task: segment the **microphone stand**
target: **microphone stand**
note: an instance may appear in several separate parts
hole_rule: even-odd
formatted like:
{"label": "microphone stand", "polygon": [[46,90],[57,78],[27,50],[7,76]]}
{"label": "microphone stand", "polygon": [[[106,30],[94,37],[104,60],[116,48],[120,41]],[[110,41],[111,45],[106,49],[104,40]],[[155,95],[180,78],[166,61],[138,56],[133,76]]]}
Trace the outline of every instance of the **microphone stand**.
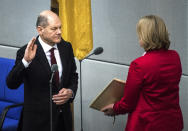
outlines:
{"label": "microphone stand", "polygon": [[102,53],[103,52],[103,48],[101,47],[96,48],[94,51],[92,51],[94,52],[84,58],[80,60],[79,59],[80,67],[80,105],[81,119],[81,131],[83,131],[83,119],[82,106],[82,69],[81,71],[82,67],[81,69],[81,64],[84,59],[88,58],[93,55],[98,55]]}
{"label": "microphone stand", "polygon": [[79,59],[80,67],[80,105],[81,119],[81,131],[83,131],[83,113],[82,110],[83,112],[82,103],[82,69],[81,71],[82,67],[81,69],[81,64],[84,59],[88,58],[92,55],[94,55],[94,53],[91,54],[84,58],[80,60]]}
{"label": "microphone stand", "polygon": [[80,60],[79,59],[80,67],[80,105],[81,119],[81,131],[83,131],[83,120],[82,115],[83,117],[82,110],[82,73],[81,68],[82,70],[81,65],[81,64],[83,60],[84,59]]}
{"label": "microphone stand", "polygon": [[52,90],[53,86],[52,82],[53,78],[55,72],[53,70],[51,78],[49,82],[50,88],[50,131],[53,131],[52,126],[53,125],[52,122]]}

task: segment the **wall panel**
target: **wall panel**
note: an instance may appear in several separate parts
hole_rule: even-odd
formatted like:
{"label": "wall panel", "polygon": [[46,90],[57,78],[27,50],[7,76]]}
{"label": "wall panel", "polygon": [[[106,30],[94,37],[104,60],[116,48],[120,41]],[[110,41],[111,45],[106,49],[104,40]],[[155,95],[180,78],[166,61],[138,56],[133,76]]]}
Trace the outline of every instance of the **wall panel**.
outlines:
{"label": "wall panel", "polygon": [[140,17],[150,14],[158,15],[163,18],[166,24],[170,34],[171,45],[171,49],[177,50],[180,54],[182,60],[183,70],[184,74],[188,74],[188,67],[187,65],[188,61],[187,57],[187,33],[186,29],[187,25],[187,17],[186,13],[187,5],[185,0],[157,0],[159,1],[153,0],[120,0],[116,1],[112,0],[103,0],[101,1],[92,1],[92,11],[93,27],[94,47],[100,46],[104,47],[104,53],[100,56],[92,57],[94,58],[107,61],[126,64],[127,66],[134,59],[142,54],[145,51],[139,47],[136,31],[136,24]]}
{"label": "wall panel", "polygon": [[188,111],[187,113],[188,109],[188,76],[182,76],[180,84],[180,103],[182,110],[184,122],[184,130],[182,131],[187,131],[188,129]]}
{"label": "wall panel", "polygon": [[22,46],[28,42],[33,36],[36,36],[36,30],[35,25],[38,14],[43,10],[51,9],[50,8],[50,0],[1,0],[0,3],[0,10],[1,8],[0,15],[0,23],[1,21],[0,28],[1,32],[0,33],[0,45],[9,45],[18,47]]}
{"label": "wall panel", "polygon": [[16,53],[18,49],[19,48],[5,46],[0,46],[0,57],[8,58],[15,59],[16,57]]}

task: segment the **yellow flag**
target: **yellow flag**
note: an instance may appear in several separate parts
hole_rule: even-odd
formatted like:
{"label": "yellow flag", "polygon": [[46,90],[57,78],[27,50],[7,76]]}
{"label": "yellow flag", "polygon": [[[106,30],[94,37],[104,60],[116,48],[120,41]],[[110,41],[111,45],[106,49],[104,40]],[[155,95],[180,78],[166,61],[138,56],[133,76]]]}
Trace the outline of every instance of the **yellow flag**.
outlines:
{"label": "yellow flag", "polygon": [[58,0],[59,4],[59,15],[62,22],[62,37],[67,41],[71,42],[73,49],[75,57],[79,59],[80,60],[87,56],[92,49],[93,47],[92,25],[91,12],[91,1],[89,0]]}

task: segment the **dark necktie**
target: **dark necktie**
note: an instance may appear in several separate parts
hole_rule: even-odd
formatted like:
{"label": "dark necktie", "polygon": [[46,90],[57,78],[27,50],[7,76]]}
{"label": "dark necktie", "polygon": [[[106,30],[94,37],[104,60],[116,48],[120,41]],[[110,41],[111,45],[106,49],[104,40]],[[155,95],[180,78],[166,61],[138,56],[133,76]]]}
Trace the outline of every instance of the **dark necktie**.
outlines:
{"label": "dark necktie", "polygon": [[[56,59],[54,53],[54,49],[56,48],[51,48],[50,50],[51,56],[50,54],[51,61],[51,65],[56,64],[57,64]],[[53,81],[54,81],[57,88],[58,88],[59,84],[59,73],[57,70],[54,75]]]}

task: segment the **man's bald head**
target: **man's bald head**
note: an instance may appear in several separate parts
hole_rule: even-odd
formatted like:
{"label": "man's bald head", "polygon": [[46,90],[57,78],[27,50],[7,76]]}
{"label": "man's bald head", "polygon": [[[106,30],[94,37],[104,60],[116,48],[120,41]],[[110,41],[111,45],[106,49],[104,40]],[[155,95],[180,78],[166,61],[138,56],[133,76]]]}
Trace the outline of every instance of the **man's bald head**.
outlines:
{"label": "man's bald head", "polygon": [[53,12],[49,10],[46,10],[41,12],[37,19],[36,26],[37,31],[40,37],[43,41],[49,45],[53,46],[55,44],[60,42],[61,40],[61,21],[57,14],[56,14]]}
{"label": "man's bald head", "polygon": [[58,19],[60,18],[57,16],[58,15],[53,12],[49,10],[44,10],[46,11],[42,11],[38,17],[37,19],[36,26],[36,27],[40,26],[44,27],[48,26],[49,23],[48,22],[49,20]]}

